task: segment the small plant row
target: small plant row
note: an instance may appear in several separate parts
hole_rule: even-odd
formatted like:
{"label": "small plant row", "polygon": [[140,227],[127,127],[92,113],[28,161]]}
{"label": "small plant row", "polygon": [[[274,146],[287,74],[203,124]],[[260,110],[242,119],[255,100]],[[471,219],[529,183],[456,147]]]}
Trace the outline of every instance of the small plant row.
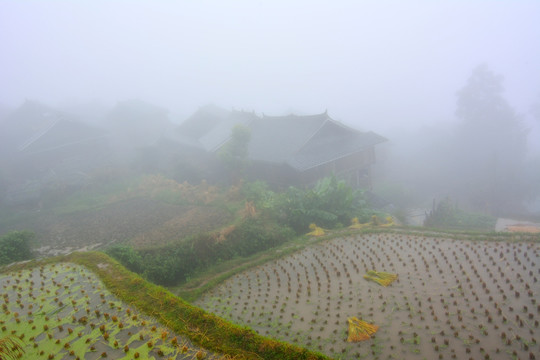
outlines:
{"label": "small plant row", "polygon": [[[248,325],[263,334],[296,343],[332,356],[346,359],[366,356],[404,358],[490,358],[506,353],[515,353],[517,358],[525,358],[539,350],[539,322],[540,306],[537,302],[537,295],[540,291],[539,245],[535,242],[475,241],[453,239],[454,235],[433,237],[422,235],[401,234],[393,231],[374,232],[320,242],[295,253],[236,275],[201,298],[197,304],[230,320]],[[379,326],[379,330],[369,344],[345,344],[346,320],[355,316]],[[372,269],[400,275],[389,287],[384,288],[362,277]],[[495,237],[491,240],[513,239],[509,237]],[[432,346],[426,346],[428,338]]]}
{"label": "small plant row", "polygon": [[96,358],[132,359],[136,358],[163,357],[179,359],[203,358],[210,359],[221,357],[195,346],[186,338],[178,336],[151,318],[127,306],[102,287],[101,283],[94,274],[79,265],[59,263],[46,265],[27,270],[21,270],[0,276],[0,285],[2,290],[0,320],[0,337],[16,340],[22,347],[25,359],[58,359],[68,357],[75,359]]}
{"label": "small plant row", "polygon": [[[326,357],[299,347],[260,336],[249,329],[237,326],[187,303],[161,287],[144,281],[141,277],[127,270],[121,265],[103,253],[76,253],[61,258],[44,260],[41,264],[48,262],[68,261],[85,266],[98,275],[100,279],[112,293],[132,308],[136,308],[143,313],[157,319],[171,331],[188,337],[192,343],[207,350],[217,352],[236,359],[325,359]],[[32,265],[24,264],[13,268],[28,267]]]}

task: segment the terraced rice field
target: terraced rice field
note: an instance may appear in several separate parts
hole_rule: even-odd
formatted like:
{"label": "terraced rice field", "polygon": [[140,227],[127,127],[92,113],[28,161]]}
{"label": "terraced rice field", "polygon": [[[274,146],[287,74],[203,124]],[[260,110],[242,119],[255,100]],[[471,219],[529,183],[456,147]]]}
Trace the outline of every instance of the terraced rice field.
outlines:
{"label": "terraced rice field", "polygon": [[[540,242],[507,242],[464,240],[389,233],[354,236],[331,240],[312,246],[292,255],[249,270],[225,281],[199,300],[197,305],[220,316],[250,327],[262,334],[304,346],[336,358],[349,359],[363,358],[392,359],[535,359],[540,353],[540,282]],[[380,327],[372,339],[355,343],[347,342],[347,319],[353,315]],[[362,278],[370,269],[398,274],[398,280],[386,287]]]}
{"label": "terraced rice field", "polygon": [[11,336],[24,345],[25,354],[21,359],[96,359],[100,358],[119,359],[162,359],[212,359],[221,357],[194,345],[186,339],[171,332],[152,318],[142,315],[135,309],[120,301],[103,287],[99,279],[90,271],[80,265],[59,263],[13,273],[0,275],[1,302],[0,321],[0,337]]}

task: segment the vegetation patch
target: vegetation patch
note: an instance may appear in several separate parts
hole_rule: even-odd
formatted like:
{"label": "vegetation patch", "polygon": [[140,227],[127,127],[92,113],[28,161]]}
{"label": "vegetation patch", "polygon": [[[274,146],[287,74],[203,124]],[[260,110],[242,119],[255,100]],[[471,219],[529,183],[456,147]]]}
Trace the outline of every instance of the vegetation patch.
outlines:
{"label": "vegetation patch", "polygon": [[35,236],[32,232],[26,231],[13,231],[1,237],[0,238],[0,266],[13,262],[25,260],[32,258],[31,246]]}
{"label": "vegetation patch", "polygon": [[244,185],[244,194],[249,201],[253,201],[256,207],[264,209],[279,222],[294,229],[299,234],[304,234],[309,231],[309,225],[314,223],[324,228],[337,228],[349,225],[354,217],[364,222],[369,221],[374,212],[368,205],[361,190],[356,190],[350,187],[345,181],[339,180],[333,175],[320,180],[315,187],[306,189],[294,187],[289,187],[285,192],[277,193],[269,190],[263,182],[256,182]]}
{"label": "vegetation patch", "polygon": [[238,257],[245,257],[282,244],[291,239],[295,235],[290,229],[280,227],[275,224],[268,223],[261,219],[254,218],[245,220],[236,226],[230,227],[224,230],[211,233],[203,233],[191,237],[181,242],[162,247],[143,249],[134,249],[128,246],[121,245],[110,248],[107,252],[121,262],[129,269],[143,275],[146,278],[155,283],[168,286],[175,285],[184,281],[191,275],[216,263]]}
{"label": "vegetation patch", "polygon": [[453,205],[450,198],[446,198],[437,204],[431,212],[429,213],[424,222],[424,226],[445,229],[475,230],[480,231],[494,231],[497,219],[495,217],[483,214],[469,213],[464,211]]}

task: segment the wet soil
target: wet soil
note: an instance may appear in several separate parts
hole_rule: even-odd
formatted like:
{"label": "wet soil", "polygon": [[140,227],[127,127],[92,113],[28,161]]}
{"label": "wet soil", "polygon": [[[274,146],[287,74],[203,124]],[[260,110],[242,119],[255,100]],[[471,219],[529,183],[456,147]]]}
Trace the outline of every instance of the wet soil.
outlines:
{"label": "wet soil", "polygon": [[[229,279],[208,293],[197,302],[199,306],[235,322],[251,327],[260,333],[320,351],[333,357],[347,359],[366,358],[389,359],[458,358],[489,359],[527,358],[539,353],[540,329],[540,306],[537,302],[540,292],[540,244],[529,242],[509,243],[505,242],[461,240],[397,234],[375,234],[336,239],[310,247],[290,256],[252,269]],[[379,326],[379,330],[371,340],[355,343],[347,343],[347,318],[354,316]],[[369,270],[385,271],[398,274],[398,280],[386,288],[366,280],[362,276]]]}

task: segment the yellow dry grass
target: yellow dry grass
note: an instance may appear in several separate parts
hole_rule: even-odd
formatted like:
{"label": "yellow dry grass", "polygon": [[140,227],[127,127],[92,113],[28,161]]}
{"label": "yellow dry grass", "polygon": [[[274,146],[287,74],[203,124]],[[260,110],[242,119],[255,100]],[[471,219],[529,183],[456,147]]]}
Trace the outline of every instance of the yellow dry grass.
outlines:
{"label": "yellow dry grass", "polygon": [[348,320],[348,329],[349,331],[347,341],[350,342],[357,342],[366,340],[370,339],[373,334],[377,331],[379,327],[375,325],[366,322],[355,317],[349,317]]}
{"label": "yellow dry grass", "polygon": [[316,224],[312,223],[309,227],[312,231],[307,234],[307,235],[314,236],[321,236],[325,235],[325,232],[323,228],[317,226]]}
{"label": "yellow dry grass", "polygon": [[389,285],[399,277],[397,276],[399,275],[385,272],[378,272],[373,270],[369,270],[363,277],[368,280],[376,282],[381,285],[385,287]]}

